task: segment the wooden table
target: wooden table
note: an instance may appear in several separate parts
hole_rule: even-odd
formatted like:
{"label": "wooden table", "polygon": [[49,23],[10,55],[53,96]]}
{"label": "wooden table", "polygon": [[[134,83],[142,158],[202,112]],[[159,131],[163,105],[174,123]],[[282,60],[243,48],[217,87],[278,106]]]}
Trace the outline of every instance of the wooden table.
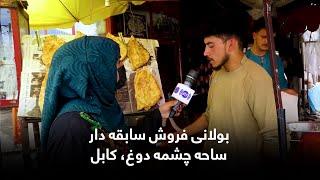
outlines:
{"label": "wooden table", "polygon": [[41,118],[37,117],[18,117],[20,121],[21,125],[22,139],[22,153],[25,167],[30,167],[32,162],[31,159],[30,154],[31,150],[30,146],[29,135],[28,124],[31,123],[32,123],[33,127],[34,137],[35,146],[37,154],[38,153],[40,152],[40,139],[39,122],[41,122]]}

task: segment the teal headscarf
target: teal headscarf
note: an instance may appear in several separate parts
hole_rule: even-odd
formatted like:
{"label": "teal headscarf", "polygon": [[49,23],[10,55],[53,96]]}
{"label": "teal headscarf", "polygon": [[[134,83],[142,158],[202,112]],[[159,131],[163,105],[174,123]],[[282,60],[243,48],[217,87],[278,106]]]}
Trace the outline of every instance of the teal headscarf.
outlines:
{"label": "teal headscarf", "polygon": [[104,37],[92,36],[85,36],[69,42],[60,47],[54,54],[49,71],[42,114],[42,127],[41,135],[42,147],[46,148],[47,141],[50,127],[55,118],[63,113],[75,111],[79,112],[83,111],[89,113],[108,131],[114,131],[118,129],[125,129],[124,117],[120,107],[115,97],[117,76],[117,72],[116,63],[120,57],[119,52],[119,46],[113,41]]}

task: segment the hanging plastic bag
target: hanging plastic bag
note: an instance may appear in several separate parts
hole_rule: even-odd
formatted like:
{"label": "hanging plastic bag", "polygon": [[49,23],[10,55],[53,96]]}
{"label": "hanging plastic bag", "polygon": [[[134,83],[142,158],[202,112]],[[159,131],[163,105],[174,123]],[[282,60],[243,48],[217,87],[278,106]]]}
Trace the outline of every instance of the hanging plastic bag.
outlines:
{"label": "hanging plastic bag", "polygon": [[316,85],[308,90],[308,98],[309,104],[313,112],[314,111],[320,112],[320,83],[316,83]]}

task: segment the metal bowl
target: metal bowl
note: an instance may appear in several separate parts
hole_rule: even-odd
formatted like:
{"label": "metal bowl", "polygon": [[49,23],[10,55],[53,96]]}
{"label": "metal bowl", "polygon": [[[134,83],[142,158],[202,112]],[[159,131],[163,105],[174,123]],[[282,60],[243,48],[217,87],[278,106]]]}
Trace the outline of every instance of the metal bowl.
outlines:
{"label": "metal bowl", "polygon": [[320,122],[291,122],[293,123],[288,123],[287,126],[290,131],[295,132],[320,132]]}

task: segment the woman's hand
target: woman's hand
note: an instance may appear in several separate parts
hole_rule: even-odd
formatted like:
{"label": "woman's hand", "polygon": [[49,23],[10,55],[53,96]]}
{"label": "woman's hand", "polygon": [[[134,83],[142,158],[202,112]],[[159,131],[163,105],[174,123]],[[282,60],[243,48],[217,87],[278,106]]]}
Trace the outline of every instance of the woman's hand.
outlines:
{"label": "woman's hand", "polygon": [[[172,100],[170,101],[169,101],[163,104],[159,107],[159,110],[163,119],[167,119],[168,118],[172,108],[177,102],[178,104],[178,101],[176,100]],[[175,115],[175,116],[179,116],[182,110],[183,105],[184,106],[182,103],[178,109]]]}

